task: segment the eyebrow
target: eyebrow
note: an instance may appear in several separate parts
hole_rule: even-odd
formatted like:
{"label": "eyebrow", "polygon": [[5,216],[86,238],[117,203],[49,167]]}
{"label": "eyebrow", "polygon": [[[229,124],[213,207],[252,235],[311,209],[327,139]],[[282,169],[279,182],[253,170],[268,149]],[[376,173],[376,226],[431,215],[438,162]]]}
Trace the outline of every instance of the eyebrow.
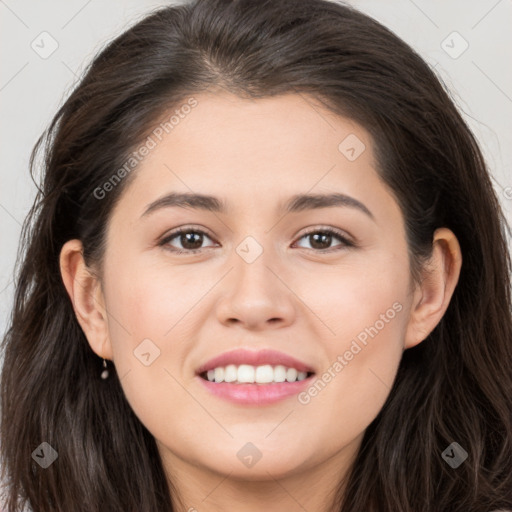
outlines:
{"label": "eyebrow", "polygon": [[[292,213],[312,209],[317,209],[329,207],[348,207],[357,209],[365,214],[369,217],[374,220],[374,216],[368,208],[362,203],[353,197],[339,193],[333,193],[331,194],[298,194],[291,197],[281,208],[287,213]],[[162,208],[176,207],[189,208],[220,213],[226,213],[227,209],[226,203],[215,196],[192,193],[179,193],[173,192],[157,199],[148,205],[141,217],[145,217],[151,213]]]}

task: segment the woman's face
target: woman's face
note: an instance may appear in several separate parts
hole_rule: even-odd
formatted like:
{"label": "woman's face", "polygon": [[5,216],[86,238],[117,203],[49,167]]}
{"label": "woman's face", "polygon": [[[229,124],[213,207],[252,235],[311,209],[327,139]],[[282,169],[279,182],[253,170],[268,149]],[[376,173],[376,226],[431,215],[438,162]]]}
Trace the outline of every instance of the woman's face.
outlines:
{"label": "woman's face", "polygon": [[[168,133],[151,134],[147,154],[115,207],[107,231],[102,291],[108,320],[108,338],[102,355],[112,358],[133,411],[156,439],[164,460],[246,479],[277,478],[354,457],[365,430],[377,415],[389,394],[404,348],[420,340],[407,339],[412,300],[409,260],[401,209],[378,176],[369,134],[358,125],[325,111],[312,98],[295,94],[251,101],[226,94],[195,95],[197,103]],[[295,383],[209,383],[197,373],[212,359],[241,348],[250,354],[212,363],[224,369],[224,377],[250,381],[294,379],[294,370],[309,370],[315,374]],[[170,194],[207,195],[186,205],[163,199]],[[220,369],[209,373],[219,381],[223,373]],[[174,230],[184,229],[184,234],[172,237]]]}

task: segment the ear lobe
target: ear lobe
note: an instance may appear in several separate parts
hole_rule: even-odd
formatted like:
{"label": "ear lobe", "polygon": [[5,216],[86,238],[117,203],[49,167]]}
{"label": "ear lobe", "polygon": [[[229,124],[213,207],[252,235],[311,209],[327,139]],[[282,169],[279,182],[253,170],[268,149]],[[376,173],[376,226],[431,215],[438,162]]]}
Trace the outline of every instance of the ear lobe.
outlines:
{"label": "ear lobe", "polygon": [[61,250],[60,257],[60,268],[63,281],[68,294],[71,300],[76,317],[93,351],[99,356],[106,359],[112,359],[112,351],[108,331],[108,319],[106,313],[105,304],[100,281],[86,265],[83,256],[83,249],[81,241],[74,239],[65,243]]}
{"label": "ear lobe", "polygon": [[432,256],[422,273],[422,281],[415,290],[409,323],[407,329],[404,349],[415,346],[428,337],[441,320],[448,307],[459,279],[462,262],[462,256],[459,243],[453,232],[447,228],[438,228],[434,234]]}

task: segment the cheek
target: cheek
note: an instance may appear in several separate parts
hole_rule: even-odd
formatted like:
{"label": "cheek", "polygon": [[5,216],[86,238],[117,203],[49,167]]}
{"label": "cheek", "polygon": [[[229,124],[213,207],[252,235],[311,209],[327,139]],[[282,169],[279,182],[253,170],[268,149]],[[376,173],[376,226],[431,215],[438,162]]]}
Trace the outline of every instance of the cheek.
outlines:
{"label": "cheek", "polygon": [[[328,347],[335,347],[342,351],[345,342],[363,332],[360,337],[364,338],[364,330],[378,322],[377,327],[379,331],[390,323],[398,324],[405,315],[399,315],[396,309],[401,306],[392,307],[396,303],[404,306],[408,299],[409,277],[407,254],[405,248],[403,254],[389,251],[379,250],[356,253],[347,257],[346,262],[312,272],[304,271],[300,277],[287,276],[287,280],[294,279],[293,288],[309,309],[309,313],[305,309],[304,314],[310,316],[312,310],[320,321],[318,333],[326,341]],[[385,316],[381,322],[381,315]]]}
{"label": "cheek", "polygon": [[[325,433],[323,449],[328,453],[349,443],[364,431],[379,413],[390,393],[402,355],[404,328],[403,318],[405,307],[395,301],[395,309],[377,307],[373,310],[367,309],[360,324],[348,315],[345,330],[348,334],[339,336],[335,339],[325,341],[324,347],[327,354],[328,362],[311,386],[298,396],[301,409],[299,413],[306,431],[320,430]],[[382,311],[385,317],[379,317]]]}
{"label": "cheek", "polygon": [[105,291],[109,316],[109,333],[117,373],[127,399],[135,413],[146,427],[154,434],[166,436],[159,431],[164,428],[168,435],[178,423],[171,420],[175,410],[180,410],[180,417],[196,417],[200,412],[194,408],[195,403],[181,386],[189,376],[184,374],[184,362],[193,339],[193,331],[197,326],[197,312],[194,308],[212,286],[215,276],[193,276],[177,266],[171,271],[161,267],[140,265],[131,267],[128,262],[124,261],[110,267],[108,287]]}
{"label": "cheek", "polygon": [[328,360],[321,374],[298,400],[305,409],[304,416],[311,429],[319,418],[332,435],[329,441],[331,450],[343,439],[347,442],[365,429],[379,413],[390,392],[403,352],[403,342],[407,323],[408,269],[406,260],[395,257],[375,259],[373,265],[352,266],[332,273],[320,279],[311,280],[303,292],[305,300],[318,315],[327,329],[322,328],[322,346]]}
{"label": "cheek", "polygon": [[132,265],[121,263],[109,274],[108,305],[110,316],[109,329],[115,350],[122,352],[127,350],[127,338],[131,339],[128,343],[136,345],[146,338],[152,339],[157,345],[164,349],[170,338],[180,331],[192,309],[208,291],[215,277],[211,275],[195,275],[183,267],[150,266],[142,264]]}

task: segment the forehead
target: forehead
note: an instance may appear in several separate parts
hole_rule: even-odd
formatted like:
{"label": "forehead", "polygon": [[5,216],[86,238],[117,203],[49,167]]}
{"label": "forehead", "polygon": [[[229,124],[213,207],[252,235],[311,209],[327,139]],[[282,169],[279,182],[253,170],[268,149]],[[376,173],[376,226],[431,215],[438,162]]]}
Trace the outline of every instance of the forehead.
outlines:
{"label": "forehead", "polygon": [[[368,204],[390,200],[376,171],[371,138],[367,131],[355,122],[334,114],[319,104],[314,98],[301,94],[291,94],[259,99],[245,99],[226,93],[193,95],[195,106],[181,111],[179,105],[167,111],[149,135],[151,149],[138,165],[123,202],[141,216],[151,203],[169,192],[194,193],[219,197],[225,212],[268,206],[271,201],[275,211],[281,211],[293,195],[309,193],[341,193]],[[174,124],[172,129],[162,134],[162,128],[174,115]]]}

